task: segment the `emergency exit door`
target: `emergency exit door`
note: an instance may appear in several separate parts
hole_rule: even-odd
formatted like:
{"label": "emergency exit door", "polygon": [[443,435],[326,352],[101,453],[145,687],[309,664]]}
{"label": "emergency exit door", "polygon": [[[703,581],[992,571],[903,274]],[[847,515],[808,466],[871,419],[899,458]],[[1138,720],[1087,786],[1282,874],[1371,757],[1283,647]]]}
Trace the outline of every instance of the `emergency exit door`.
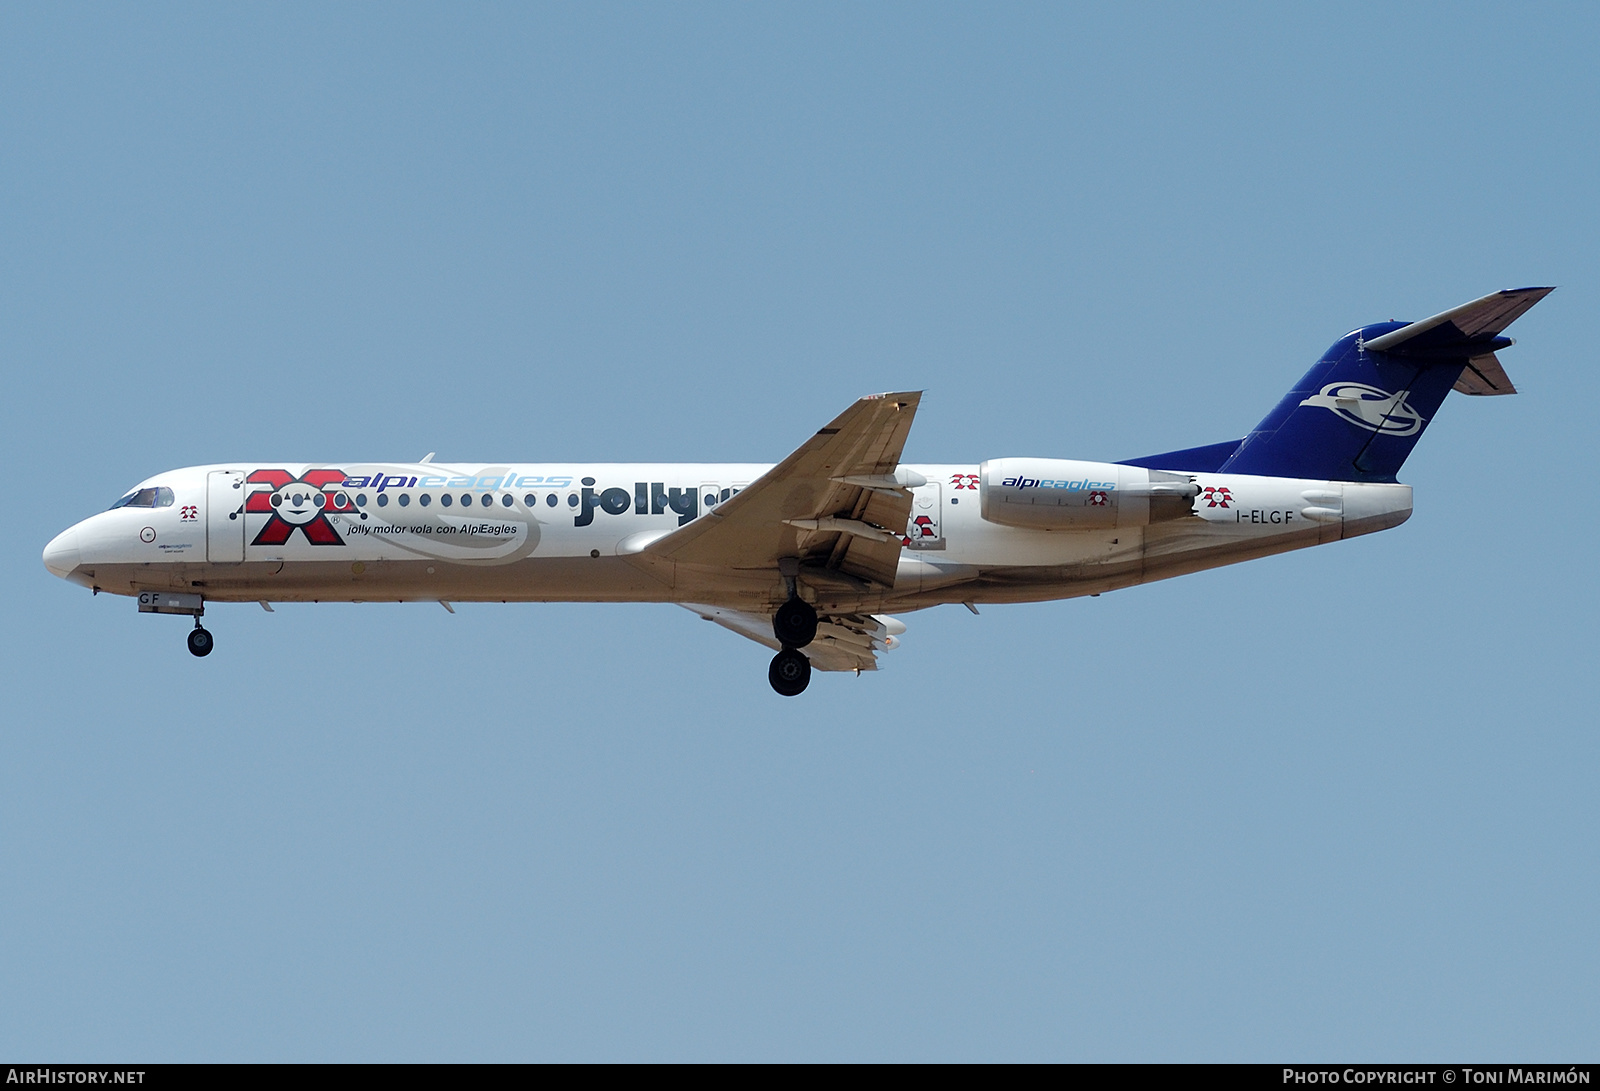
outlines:
{"label": "emergency exit door", "polygon": [[207,493],[207,560],[214,563],[242,562],[244,558],[245,524],[243,509],[245,497],[243,472],[213,471],[208,474]]}
{"label": "emergency exit door", "polygon": [[941,550],[947,546],[942,534],[941,482],[929,481],[911,490],[913,502],[903,543],[910,549]]}

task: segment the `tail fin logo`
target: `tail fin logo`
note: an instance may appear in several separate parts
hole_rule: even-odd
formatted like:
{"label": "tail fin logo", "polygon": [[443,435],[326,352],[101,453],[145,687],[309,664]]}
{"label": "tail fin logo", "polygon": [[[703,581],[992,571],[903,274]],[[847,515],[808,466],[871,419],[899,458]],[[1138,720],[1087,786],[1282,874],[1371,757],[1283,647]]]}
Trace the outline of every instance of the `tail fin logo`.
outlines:
{"label": "tail fin logo", "polygon": [[1316,406],[1328,409],[1347,422],[1370,431],[1397,437],[1410,436],[1419,432],[1426,422],[1424,418],[1407,403],[1405,393],[1391,394],[1376,387],[1354,382],[1338,382],[1326,385],[1320,393],[1299,402],[1303,406]]}

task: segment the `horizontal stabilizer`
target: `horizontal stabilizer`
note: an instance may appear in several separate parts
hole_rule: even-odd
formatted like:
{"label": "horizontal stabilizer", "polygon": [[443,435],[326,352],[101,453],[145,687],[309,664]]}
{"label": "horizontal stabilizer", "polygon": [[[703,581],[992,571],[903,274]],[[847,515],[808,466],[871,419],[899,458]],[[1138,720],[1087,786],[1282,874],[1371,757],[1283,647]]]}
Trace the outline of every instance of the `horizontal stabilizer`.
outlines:
{"label": "horizontal stabilizer", "polygon": [[1414,355],[1463,357],[1480,355],[1506,345],[1494,343],[1509,325],[1552,291],[1554,287],[1531,287],[1497,292],[1366,341],[1363,346],[1366,351]]}

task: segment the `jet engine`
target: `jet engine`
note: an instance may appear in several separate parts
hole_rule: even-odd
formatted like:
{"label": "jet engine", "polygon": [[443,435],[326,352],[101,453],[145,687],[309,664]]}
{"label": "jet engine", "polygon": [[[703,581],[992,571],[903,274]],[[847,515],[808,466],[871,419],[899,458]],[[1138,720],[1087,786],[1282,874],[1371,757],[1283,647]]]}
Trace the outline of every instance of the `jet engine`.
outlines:
{"label": "jet engine", "polygon": [[1188,476],[1131,466],[1071,460],[1004,458],[985,461],[980,467],[980,510],[984,520],[1008,526],[1060,530],[1092,530],[1134,527],[1191,516],[1199,488]]}

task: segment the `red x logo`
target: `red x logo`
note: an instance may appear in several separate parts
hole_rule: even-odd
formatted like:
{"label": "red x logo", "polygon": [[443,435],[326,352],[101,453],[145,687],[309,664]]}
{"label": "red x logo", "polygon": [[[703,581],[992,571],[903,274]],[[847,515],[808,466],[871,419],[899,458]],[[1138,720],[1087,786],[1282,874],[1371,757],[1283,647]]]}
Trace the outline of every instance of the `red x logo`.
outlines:
{"label": "red x logo", "polygon": [[346,476],[344,471],[335,469],[315,469],[307,471],[299,478],[282,469],[265,469],[252,472],[246,480],[250,485],[271,485],[270,489],[251,492],[245,503],[245,512],[271,516],[250,544],[275,546],[284,544],[298,528],[312,545],[344,545],[343,541],[326,516],[331,512],[355,512],[354,506],[343,492],[330,491],[330,487],[342,484]]}

